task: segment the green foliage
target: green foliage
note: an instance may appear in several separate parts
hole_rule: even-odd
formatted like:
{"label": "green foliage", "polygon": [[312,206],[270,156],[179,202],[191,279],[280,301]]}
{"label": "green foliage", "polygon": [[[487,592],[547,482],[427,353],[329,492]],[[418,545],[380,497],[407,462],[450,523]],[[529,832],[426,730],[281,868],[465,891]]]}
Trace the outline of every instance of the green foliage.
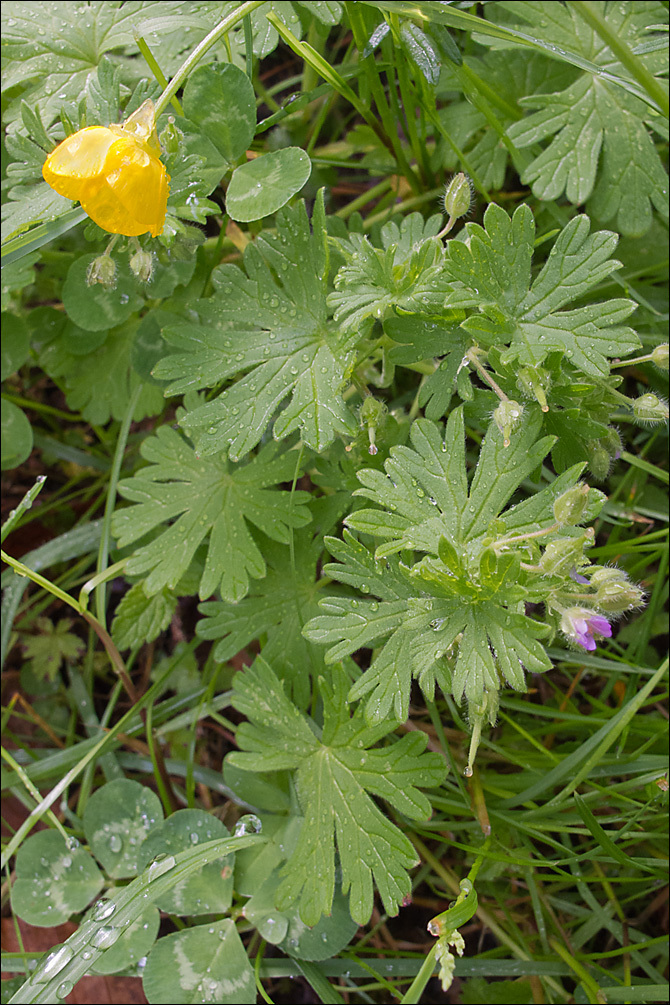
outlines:
{"label": "green foliage", "polygon": [[468,242],[450,241],[447,250],[446,273],[460,285],[446,300],[446,307],[479,310],[460,325],[484,347],[507,345],[508,349],[500,354],[502,363],[517,361],[520,365],[538,366],[553,351],[561,351],[577,370],[593,376],[605,376],[610,372],[606,357],[628,355],[641,344],[632,329],[620,325],[636,308],[632,301],[621,299],[566,310],[560,310],[586,294],[621,265],[610,257],[617,243],[616,234],[600,232],[590,235],[588,218],[582,215],[573,219],[556,239],[545,265],[531,286],[531,267],[535,229],[532,213],[527,206],[520,206],[511,218],[499,207],[491,203],[484,216],[485,229],[475,224],[465,224]]}
{"label": "green foliage", "polygon": [[328,259],[322,201],[316,207],[313,234],[303,204],[278,213],[277,234],[264,236],[246,248],[244,259],[246,275],[234,266],[221,266],[212,273],[215,296],[192,305],[199,321],[167,327],[163,334],[169,344],[182,352],[165,358],[153,369],[156,377],[170,381],[166,393],[175,394],[211,386],[231,376],[249,371],[214,399],[189,412],[180,419],[202,457],[226,450],[233,461],[245,455],[258,443],[275,411],[288,396],[291,400],[274,422],[274,437],[280,440],[298,428],[306,445],[317,451],[325,449],[337,434],[353,430],[353,418],[342,400],[341,389],[353,360],[351,338],[344,338],[329,320],[325,302],[328,288]]}
{"label": "green foliage", "polygon": [[[547,635],[546,626],[524,614],[524,603],[550,594],[535,542],[538,532],[550,541],[575,535],[572,527],[558,527],[552,508],[557,498],[578,481],[581,468],[579,464],[532,497],[508,510],[504,508],[521,482],[536,468],[551,446],[551,437],[535,442],[540,421],[537,411],[528,417],[508,448],[495,425],[488,431],[471,484],[467,484],[462,410],[452,411],[443,440],[439,428],[425,420],[418,420],[411,429],[413,448],[393,447],[385,471],[365,470],[358,473],[362,487],[358,492],[385,509],[361,509],[347,519],[348,526],[383,540],[374,554],[348,534],[343,542],[328,538],[329,549],[343,564],[326,566],[326,573],[371,597],[361,600],[356,597],[324,599],[319,606],[328,613],[311,620],[303,632],[312,642],[333,643],[325,658],[331,663],[360,648],[386,641],[367,670],[350,688],[350,701],[371,693],[366,706],[367,721],[377,725],[392,715],[402,722],[407,716],[411,678],[417,678],[428,700],[434,699],[435,684],[459,702],[466,697],[472,722],[496,721],[498,691],[503,681],[517,690],[525,690],[524,670],[545,671],[552,666],[539,640]],[[605,499],[593,489],[579,523],[594,518]],[[400,551],[401,559],[384,560]],[[425,553],[415,562],[411,552]]]}
{"label": "green foliage", "polygon": [[[251,1001],[266,982],[298,976],[323,1003],[358,993],[372,1001],[420,1001],[436,968],[445,993],[458,975],[462,1000],[662,999],[668,948],[660,933],[667,794],[661,658],[666,574],[667,261],[664,90],[666,4],[651,2],[444,4],[387,0],[342,4],[336,0],[52,3],[3,3],[3,234],[2,469],[24,464],[7,484],[1,646],[23,695],[10,703],[3,787],[29,808],[22,824],[9,819],[2,866],[15,871],[10,905],[30,925],[76,922],[73,936],[33,965],[30,944],[2,964],[27,971],[12,993],[17,1003],[62,1001],[84,973],[141,975],[148,1001]],[[44,184],[41,165],[56,143],[85,126],[121,122],[148,98],[157,103],[160,156],[170,177],[167,217],[160,237],[109,235]],[[409,910],[391,926],[398,952],[374,938],[379,918],[397,913],[413,896],[415,912],[440,901],[427,958]],[[484,954],[476,940],[491,909],[498,925]],[[582,481],[586,470],[610,498]]]}
{"label": "green foliage", "polygon": [[32,661],[32,670],[39,679],[45,678],[54,680],[63,662],[76,661],[82,654],[85,648],[84,644],[80,638],[69,630],[74,626],[72,619],[64,618],[55,623],[45,616],[36,619],[35,626],[37,633],[33,635],[25,635],[22,640],[22,645],[25,656]]}
{"label": "green foliage", "polygon": [[234,706],[250,720],[238,728],[237,739],[242,753],[229,755],[231,763],[248,771],[295,769],[297,790],[304,818],[295,851],[284,868],[284,879],[278,891],[277,902],[280,908],[299,902],[301,919],[308,925],[315,925],[323,913],[330,913],[334,893],[336,844],[342,871],[342,890],[348,893],[352,919],[363,925],[372,913],[373,876],[387,912],[394,915],[410,888],[407,870],[417,862],[410,842],[380,811],[367,793],[383,798],[411,819],[425,819],[430,813],[430,802],[417,788],[439,785],[445,771],[440,756],[425,752],[426,738],[415,733],[387,746],[370,750],[371,746],[394,728],[387,722],[371,728],[358,713],[351,718],[342,700],[349,686],[344,671],[333,671],[332,686],[320,680],[325,722],[319,738],[306,716],[289,701],[271,667],[260,659],[235,682]]}
{"label": "green foliage", "polygon": [[[248,597],[236,604],[223,601],[210,601],[199,606],[204,618],[199,620],[196,631],[200,638],[217,641],[213,651],[214,659],[222,662],[234,656],[257,638],[264,638],[263,653],[283,681],[288,681],[295,703],[305,709],[310,701],[312,690],[310,677],[315,680],[324,667],[319,648],[312,645],[302,636],[301,629],[309,619],[318,613],[318,598],[324,594],[323,584],[318,582],[316,570],[323,548],[321,538],[313,536],[310,527],[293,534],[293,561],[289,548],[272,543],[264,550],[269,565],[265,577],[252,587]],[[334,592],[326,586],[325,593]]]}
{"label": "green foliage", "polygon": [[342,330],[347,333],[358,331],[369,318],[385,318],[396,307],[404,311],[430,313],[431,307],[441,307],[449,287],[444,274],[444,247],[436,236],[441,227],[441,217],[433,216],[425,223],[420,214],[414,213],[402,220],[400,227],[394,223],[385,224],[380,233],[382,248],[375,248],[366,236],[353,232],[347,242],[338,242],[347,262],[338,272],[335,281],[335,292],[328,297],[328,305],[334,309],[334,321],[340,321]]}
{"label": "green foliage", "polygon": [[[516,146],[524,148],[553,137],[541,154],[533,159],[522,175],[522,182],[532,183],[535,196],[549,201],[564,194],[576,205],[590,199],[589,211],[602,222],[615,219],[620,233],[637,237],[647,231],[652,221],[651,204],[667,219],[667,178],[649,130],[663,128],[662,118],[645,103],[609,80],[584,72],[567,88],[552,93],[528,94],[518,101],[524,107],[539,110],[508,128],[507,134]],[[505,0],[494,8],[503,21],[531,31],[537,37],[587,57],[608,72],[628,77],[628,72],[594,30],[586,25],[577,12],[561,4],[549,8],[543,2],[520,2]],[[598,5],[612,32],[633,51],[648,38],[649,25],[665,21],[665,8],[655,0],[632,4],[602,3]],[[637,53],[637,58],[650,73],[660,75],[667,66],[667,53],[662,49]]]}
{"label": "green foliage", "polygon": [[147,962],[142,984],[151,1005],[186,1003],[192,1002],[196,994],[210,1000],[221,1002],[225,1005],[244,1005],[253,999],[256,993],[253,971],[243,944],[232,920],[226,919],[213,925],[201,926],[175,933],[160,940]]}
{"label": "green foliage", "polygon": [[[273,540],[287,543],[291,529],[309,523],[306,492],[291,493],[273,488],[278,482],[287,481],[297,473],[296,460],[290,452],[282,452],[273,444],[268,444],[244,464],[235,467],[222,456],[205,459],[198,456],[182,435],[167,426],[161,426],[155,436],[146,440],[141,447],[142,456],[151,464],[131,479],[119,484],[120,493],[136,505],[115,512],[114,531],[122,548],[140,539],[156,528],[162,528],[150,543],[140,545],[125,567],[130,574],[149,574],[143,584],[149,597],[166,587],[172,588],[186,571],[199,545],[208,539],[207,554],[198,592],[202,600],[219,588],[225,599],[235,603],[247,593],[250,579],[265,576],[266,563],[248,525],[252,524]],[[174,518],[176,522],[163,526]]]}
{"label": "green foliage", "polygon": [[62,835],[53,830],[45,830],[31,836],[22,846],[16,862],[16,879],[12,887],[12,907],[20,917],[30,924],[42,927],[55,926],[67,920],[71,914],[83,910],[102,888],[104,879],[90,855],[81,847],[69,847]]}

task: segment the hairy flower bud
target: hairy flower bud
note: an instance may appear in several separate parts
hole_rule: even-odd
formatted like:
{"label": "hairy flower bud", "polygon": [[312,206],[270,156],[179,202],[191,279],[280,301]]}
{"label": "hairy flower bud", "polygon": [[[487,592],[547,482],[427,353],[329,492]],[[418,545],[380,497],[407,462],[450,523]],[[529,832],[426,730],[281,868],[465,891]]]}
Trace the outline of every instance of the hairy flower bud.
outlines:
{"label": "hairy flower bud", "polygon": [[376,432],[383,427],[386,420],[387,407],[381,400],[377,399],[372,395],[367,395],[359,410],[359,418],[360,424],[363,428],[367,427],[369,440],[369,445],[368,450],[369,454],[374,455],[378,453],[378,449],[376,445]]}
{"label": "hairy flower bud", "polygon": [[106,290],[113,290],[116,285],[116,264],[110,255],[102,254],[91,262],[87,270],[86,281],[89,287],[100,283]]}
{"label": "hairy flower bud", "polygon": [[462,172],[455,175],[449,182],[446,187],[443,199],[443,203],[445,211],[451,219],[457,219],[467,214],[469,211],[472,199],[472,194],[471,183],[467,176]]}
{"label": "hairy flower bud", "polygon": [[651,352],[651,361],[661,369],[665,370],[669,370],[670,346],[667,342],[658,346]]}
{"label": "hairy flower bud", "polygon": [[523,413],[523,407],[519,402],[512,400],[501,401],[493,413],[493,420],[503,436],[503,443],[504,447],[509,447],[511,440],[511,435],[512,429],[520,419]]}
{"label": "hairy flower bud", "polygon": [[641,421],[652,423],[663,422],[668,420],[668,405],[651,392],[636,399],[632,403],[633,411],[635,418]]}
{"label": "hairy flower bud", "polygon": [[583,549],[586,542],[584,536],[577,538],[560,538],[551,542],[547,545],[541,558],[539,564],[543,572],[548,575],[569,575],[571,570],[582,564],[583,560]]}
{"label": "hairy flower bud", "polygon": [[601,609],[610,614],[617,614],[640,606],[644,598],[644,592],[639,586],[630,582],[625,572],[618,568],[603,566],[605,567],[595,567],[590,577],[590,583],[597,591],[593,600]]}
{"label": "hairy flower bud", "polygon": [[153,257],[150,252],[140,249],[133,254],[130,259],[130,268],[134,275],[143,282],[147,283],[152,279],[154,265],[153,261]]}
{"label": "hairy flower bud", "polygon": [[588,504],[589,487],[584,484],[578,484],[565,491],[555,501],[553,505],[553,512],[557,523],[561,525],[575,525],[579,524],[586,511]]}

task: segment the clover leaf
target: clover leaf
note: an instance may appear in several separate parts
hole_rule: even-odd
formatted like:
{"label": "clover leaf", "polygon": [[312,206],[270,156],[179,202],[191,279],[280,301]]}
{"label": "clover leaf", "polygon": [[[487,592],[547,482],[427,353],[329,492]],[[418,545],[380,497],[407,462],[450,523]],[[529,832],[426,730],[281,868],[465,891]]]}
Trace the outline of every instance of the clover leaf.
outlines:
{"label": "clover leaf", "polygon": [[288,699],[271,667],[260,657],[249,670],[235,676],[233,705],[249,719],[238,728],[237,739],[241,752],[227,756],[231,764],[248,771],[295,769],[296,788],[304,819],[295,849],[284,867],[276,902],[281,910],[299,901],[302,921],[311,926],[331,910],[335,888],[336,847],[342,872],[342,891],[348,893],[352,919],[363,925],[369,919],[373,905],[373,879],[387,912],[393,915],[412,888],[407,871],[417,863],[416,853],[408,839],[379,809],[371,796],[383,799],[409,818],[422,821],[430,816],[430,802],[418,788],[440,785],[444,775],[444,762],[438,753],[424,753],[427,739],[423,733],[413,733],[383,747],[368,749],[395,727],[391,722],[371,729],[357,711],[351,718],[344,702],[349,681],[342,669],[333,670],[332,686],[320,681],[324,707],[324,723],[322,731]]}
{"label": "clover leaf", "polygon": [[[534,195],[543,200],[557,199],[564,192],[572,203],[580,204],[590,198],[589,210],[604,222],[615,217],[621,234],[639,236],[648,230],[652,220],[651,203],[667,219],[667,178],[649,130],[662,120],[643,100],[604,77],[585,72],[564,90],[547,93],[532,93],[518,102],[536,112],[509,127],[506,133],[517,147],[530,147],[553,136],[551,141],[522,174],[522,182],[532,184]],[[608,72],[626,77],[628,73],[602,39],[568,5],[536,2],[505,2],[494,5],[503,17],[510,14],[527,31],[530,24],[535,37],[584,56]],[[608,27],[632,50],[647,39],[649,25],[667,20],[664,5],[653,1],[624,4],[608,3],[604,6]],[[667,55],[659,49],[648,53],[638,52],[635,57],[649,74],[662,73]]]}
{"label": "clover leaf", "polygon": [[293,478],[296,470],[295,458],[270,442],[245,464],[233,466],[223,456],[201,459],[180,433],[164,425],[142,444],[141,454],[151,464],[119,485],[120,495],[136,504],[115,513],[113,527],[120,547],[126,547],[158,528],[160,532],[151,541],[140,546],[125,566],[129,575],[149,574],[143,584],[147,597],[175,584],[186,571],[199,545],[208,538],[207,556],[198,591],[203,600],[219,588],[224,599],[234,603],[240,600],[249,589],[249,578],[260,578],[266,574],[266,562],[247,524],[252,524],[274,540],[287,543],[292,528],[304,526],[311,519],[305,504],[309,495],[301,491],[291,492],[275,489],[276,484]]}
{"label": "clover leaf", "polygon": [[[504,510],[520,483],[537,467],[555,440],[549,436],[535,442],[542,418],[537,407],[525,419],[507,448],[498,429],[492,424],[483,443],[477,468],[468,487],[462,407],[452,411],[443,440],[439,427],[428,420],[417,420],[411,430],[412,447],[393,447],[384,473],[369,469],[358,473],[363,487],[357,492],[384,508],[358,510],[345,521],[354,529],[382,540],[375,553],[346,533],[344,542],[331,538],[325,541],[338,563],[325,566],[325,574],[353,587],[366,596],[325,598],[320,605],[324,613],[308,622],[303,633],[313,642],[330,643],[325,662],[332,663],[364,646],[381,647],[367,671],[352,685],[349,701],[369,694],[365,713],[369,723],[381,723],[391,714],[401,721],[407,718],[411,680],[415,677],[430,700],[436,685],[459,701],[466,697],[472,721],[485,716],[495,722],[498,692],[504,680],[516,690],[525,690],[523,668],[540,673],[551,665],[539,640],[547,634],[547,627],[525,614],[524,601],[542,599],[543,569],[537,564],[536,539],[572,538],[581,531],[557,526],[553,505],[558,497],[576,484],[584,465],[575,465],[531,498]],[[592,519],[605,499],[600,492],[591,489],[580,523]],[[415,552],[425,553],[417,562]]]}
{"label": "clover leaf", "polygon": [[253,449],[284,400],[291,399],[274,421],[274,438],[282,439],[298,428],[306,445],[319,452],[329,445],[337,433],[352,433],[357,425],[341,394],[353,367],[356,338],[343,336],[329,316],[325,301],[329,286],[329,271],[322,192],[316,202],[311,231],[304,203],[277,213],[277,234],[264,234],[246,248],[244,257],[245,273],[233,265],[219,266],[212,274],[215,295],[192,305],[197,321],[167,326],[162,333],[167,341],[181,352],[163,358],[153,370],[155,377],[170,381],[166,394],[178,394],[194,388],[212,387],[229,378],[247,371],[214,399],[188,413],[181,421],[202,457],[225,449],[234,460]]}
{"label": "clover leaf", "polygon": [[640,345],[635,331],[621,324],[636,307],[631,300],[615,299],[562,311],[563,307],[583,296],[622,265],[610,257],[617,243],[616,235],[605,230],[590,234],[589,218],[581,214],[570,221],[558,236],[543,268],[531,286],[531,275],[535,230],[532,213],[528,205],[519,206],[511,219],[503,209],[492,203],[484,215],[484,226],[466,223],[467,241],[448,241],[446,267],[448,278],[463,284],[446,297],[447,308],[477,308],[479,312],[466,319],[461,326],[485,347],[508,345],[501,355],[503,364],[516,360],[523,366],[538,366],[552,351],[560,351],[575,368],[592,376],[605,377],[610,373],[607,357],[626,356]]}

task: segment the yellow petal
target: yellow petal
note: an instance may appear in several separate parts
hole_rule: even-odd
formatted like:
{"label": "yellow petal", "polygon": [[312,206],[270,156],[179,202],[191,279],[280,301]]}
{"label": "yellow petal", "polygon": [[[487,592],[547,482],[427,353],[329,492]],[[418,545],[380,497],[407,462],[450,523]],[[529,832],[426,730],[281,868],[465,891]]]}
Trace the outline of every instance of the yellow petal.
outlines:
{"label": "yellow petal", "polygon": [[50,153],[43,167],[42,173],[45,180],[56,192],[70,199],[79,199],[84,184],[90,180],[97,178],[103,173],[108,152],[118,138],[110,129],[100,126],[94,126],[83,129],[68,137]]}
{"label": "yellow petal", "polygon": [[107,157],[105,174],[89,187],[81,198],[82,207],[97,224],[109,232],[133,237],[149,232],[155,237],[162,232],[165,220],[168,191],[168,178],[164,165],[155,157],[148,154],[145,149],[129,140],[118,140]]}
{"label": "yellow petal", "polygon": [[153,102],[147,101],[122,125],[88,127],[67,138],[48,157],[43,168],[43,177],[54,190],[70,199],[78,199],[91,219],[108,232],[136,236],[149,232],[155,237],[162,232],[165,220],[169,177],[159,158],[160,149],[156,134]]}

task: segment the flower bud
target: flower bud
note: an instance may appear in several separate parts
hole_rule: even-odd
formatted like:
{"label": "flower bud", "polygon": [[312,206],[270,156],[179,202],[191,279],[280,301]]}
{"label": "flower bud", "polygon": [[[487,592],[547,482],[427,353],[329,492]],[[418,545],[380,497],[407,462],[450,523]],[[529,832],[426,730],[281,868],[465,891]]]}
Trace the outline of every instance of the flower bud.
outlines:
{"label": "flower bud", "polygon": [[368,395],[365,399],[359,410],[359,418],[360,424],[363,428],[367,427],[369,440],[369,445],[368,450],[369,454],[374,455],[378,453],[378,449],[376,445],[376,434],[377,430],[382,428],[386,420],[387,406],[380,400]]}
{"label": "flower bud", "polygon": [[537,400],[541,407],[543,412],[547,412],[549,408],[547,401],[546,393],[551,386],[551,376],[548,370],[538,366],[534,367],[525,367],[520,370],[517,377],[517,386],[522,393],[531,398]]}
{"label": "flower bud", "polygon": [[565,491],[555,501],[553,505],[553,512],[557,523],[561,525],[578,525],[588,506],[589,487],[584,484],[578,484]]}
{"label": "flower bud", "polygon": [[598,482],[603,482],[607,477],[611,467],[612,459],[609,452],[599,439],[586,442],[585,447],[589,458],[588,463],[591,474],[594,480]]}
{"label": "flower bud", "polygon": [[651,353],[651,359],[653,363],[663,370],[669,370],[670,345],[667,343],[657,346]]}
{"label": "flower bud", "polygon": [[130,268],[134,275],[143,282],[147,283],[152,279],[154,265],[152,254],[146,250],[138,249],[130,258]]}
{"label": "flower bud", "polygon": [[501,401],[493,413],[493,420],[503,436],[503,447],[509,447],[511,440],[511,434],[513,426],[519,421],[523,413],[523,407],[519,402],[512,400]]}
{"label": "flower bud", "polygon": [[666,404],[654,394],[648,393],[634,400],[632,403],[633,412],[636,419],[650,423],[663,422],[668,420],[668,408]]}
{"label": "flower bud", "polygon": [[567,537],[554,540],[547,545],[541,558],[539,564],[543,572],[548,575],[569,575],[571,570],[583,562],[583,550],[585,542],[584,537],[576,538]]}
{"label": "flower bud", "polygon": [[467,214],[471,206],[472,196],[471,182],[467,176],[462,172],[455,175],[446,186],[443,201],[445,211],[453,221]]}
{"label": "flower bud", "polygon": [[168,154],[178,152],[184,137],[180,128],[176,126],[174,116],[169,116],[167,123],[159,135],[160,144],[163,150]]}
{"label": "flower bud", "polygon": [[116,285],[116,264],[110,255],[102,254],[93,260],[88,267],[87,271],[86,280],[88,287],[92,286],[96,284],[101,284],[106,290],[113,290]]}

